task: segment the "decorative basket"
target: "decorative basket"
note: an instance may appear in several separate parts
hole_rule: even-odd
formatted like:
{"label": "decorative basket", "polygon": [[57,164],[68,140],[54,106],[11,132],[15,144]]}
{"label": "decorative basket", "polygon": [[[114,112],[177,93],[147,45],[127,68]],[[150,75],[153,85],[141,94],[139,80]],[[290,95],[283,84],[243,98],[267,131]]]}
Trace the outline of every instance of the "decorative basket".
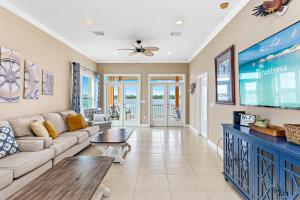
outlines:
{"label": "decorative basket", "polygon": [[285,125],[285,130],[287,141],[293,143],[300,145],[300,124],[285,124],[284,127]]}

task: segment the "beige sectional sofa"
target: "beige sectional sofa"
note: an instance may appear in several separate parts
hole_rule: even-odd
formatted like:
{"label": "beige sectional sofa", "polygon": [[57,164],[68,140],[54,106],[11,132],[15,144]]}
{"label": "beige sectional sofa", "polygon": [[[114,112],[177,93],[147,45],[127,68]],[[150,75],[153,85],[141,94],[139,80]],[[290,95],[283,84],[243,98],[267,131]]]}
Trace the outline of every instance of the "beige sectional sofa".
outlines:
{"label": "beige sectional sofa", "polygon": [[[75,114],[75,111],[65,111],[58,113],[47,113],[39,115],[34,115],[18,118],[8,121],[0,121],[0,126],[11,125],[20,148],[20,152],[14,154],[0,159],[0,200],[4,200],[49,169],[56,164],[65,158],[76,154],[85,148],[90,145],[90,138],[95,137],[99,130],[99,126],[93,126],[72,132],[69,133],[65,119],[68,114]],[[47,120],[52,122],[56,129],[59,135],[57,139],[36,137],[31,130],[30,123],[36,120],[42,121]]]}

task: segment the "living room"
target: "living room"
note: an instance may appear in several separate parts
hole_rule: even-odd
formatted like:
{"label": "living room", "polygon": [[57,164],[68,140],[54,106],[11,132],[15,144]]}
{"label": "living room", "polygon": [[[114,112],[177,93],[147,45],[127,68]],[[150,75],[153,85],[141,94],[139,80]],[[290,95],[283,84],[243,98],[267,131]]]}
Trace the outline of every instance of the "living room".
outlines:
{"label": "living room", "polygon": [[236,0],[199,2],[194,0],[189,2],[177,1],[75,1],[0,0],[0,173],[0,199],[43,199],[142,200],[155,199],[164,200],[201,199],[205,200],[232,199],[299,199],[300,193],[300,125],[298,117],[299,111],[299,64],[300,2],[296,0]]}

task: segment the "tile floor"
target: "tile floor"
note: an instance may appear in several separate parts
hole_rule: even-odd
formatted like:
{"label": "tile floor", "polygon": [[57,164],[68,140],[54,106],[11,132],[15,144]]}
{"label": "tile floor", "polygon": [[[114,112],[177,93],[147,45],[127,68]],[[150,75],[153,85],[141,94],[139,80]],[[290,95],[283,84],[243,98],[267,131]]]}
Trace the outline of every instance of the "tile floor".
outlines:
{"label": "tile floor", "polygon": [[[128,154],[127,159],[124,165],[114,164],[103,183],[111,189],[111,195],[103,200],[224,200],[233,200],[242,199],[223,178],[222,173],[222,162],[213,150],[209,147],[204,139],[196,135],[189,128],[136,128],[130,140],[132,151]],[[98,155],[102,153],[94,146],[91,146],[84,151],[79,155]]]}

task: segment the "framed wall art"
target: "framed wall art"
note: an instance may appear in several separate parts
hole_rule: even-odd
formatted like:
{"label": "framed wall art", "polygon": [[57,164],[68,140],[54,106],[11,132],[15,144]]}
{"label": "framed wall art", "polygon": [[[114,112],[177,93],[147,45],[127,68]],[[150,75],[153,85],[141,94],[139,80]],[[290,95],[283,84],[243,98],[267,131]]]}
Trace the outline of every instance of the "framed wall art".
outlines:
{"label": "framed wall art", "polygon": [[227,49],[215,58],[215,72],[216,94],[216,103],[219,104],[223,104],[234,105],[235,103],[235,69],[234,64],[235,66],[234,59],[234,46],[231,46],[231,47]]}
{"label": "framed wall art", "polygon": [[25,61],[24,78],[24,98],[27,99],[39,99],[39,65],[29,61]]}
{"label": "framed wall art", "polygon": [[0,47],[0,103],[14,103],[19,102],[20,96],[20,66],[21,58],[20,54],[10,49],[4,47]]}
{"label": "framed wall art", "polygon": [[54,78],[53,73],[47,70],[43,70],[43,74],[42,87],[42,94],[45,95],[53,95],[54,82]]}

